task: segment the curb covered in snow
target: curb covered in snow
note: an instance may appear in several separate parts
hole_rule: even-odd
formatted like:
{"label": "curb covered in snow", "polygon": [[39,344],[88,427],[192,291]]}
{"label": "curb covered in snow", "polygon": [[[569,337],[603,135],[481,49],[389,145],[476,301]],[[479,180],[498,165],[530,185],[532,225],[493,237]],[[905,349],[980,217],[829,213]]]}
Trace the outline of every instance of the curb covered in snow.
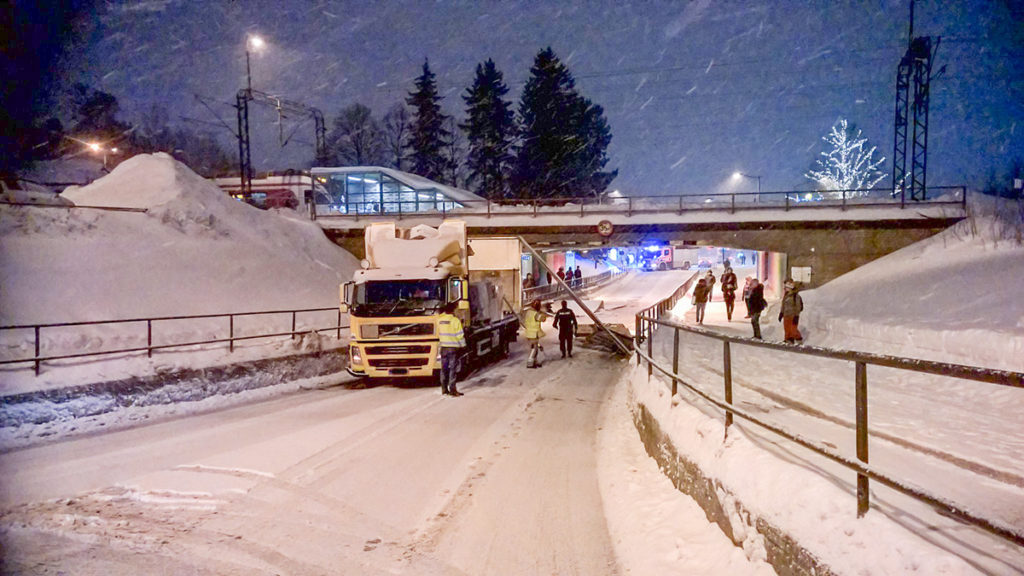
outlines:
{"label": "curb covered in snow", "polygon": [[136,407],[196,401],[217,395],[232,394],[300,379],[326,375],[344,371],[348,355],[342,349],[255,360],[221,366],[181,370],[175,372],[10,395],[0,398],[0,428],[68,420],[107,413],[126,407]]}
{"label": "curb covered in snow", "polygon": [[817,558],[786,533],[749,511],[719,483],[705,475],[698,466],[679,453],[669,435],[663,431],[658,421],[644,404],[637,402],[633,417],[634,423],[647,452],[658,464],[665,475],[677,489],[691,497],[705,512],[709,522],[716,523],[735,545],[743,547],[745,541],[751,537],[751,528],[760,536],[767,556],[766,560],[780,576],[827,576],[835,574]]}

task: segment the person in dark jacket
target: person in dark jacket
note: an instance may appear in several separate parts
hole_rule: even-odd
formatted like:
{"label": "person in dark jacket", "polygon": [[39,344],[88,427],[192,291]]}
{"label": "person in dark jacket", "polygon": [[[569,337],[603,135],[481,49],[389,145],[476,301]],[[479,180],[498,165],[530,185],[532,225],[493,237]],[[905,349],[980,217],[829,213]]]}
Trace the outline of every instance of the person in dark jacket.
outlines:
{"label": "person in dark jacket", "polygon": [[706,274],[705,281],[707,286],[708,294],[708,300],[710,303],[714,285],[716,282],[716,278],[713,273],[713,271],[709,269]]}
{"label": "person in dark jacket", "polygon": [[745,306],[747,310],[745,318],[751,318],[749,301],[752,288],[752,280],[755,279],[749,276],[745,278],[745,283],[742,294],[742,298],[744,302]]}
{"label": "person in dark jacket", "polygon": [[785,284],[785,291],[782,302],[779,319],[783,323],[784,329],[784,337],[786,343],[800,343],[803,339],[798,327],[799,320],[799,316],[803,309],[803,304],[798,285],[792,280],[787,280]]}
{"label": "person in dark jacket", "polygon": [[563,300],[561,303],[561,308],[554,316],[553,327],[558,329],[559,339],[559,344],[562,358],[568,357],[572,358],[573,340],[577,332],[578,326],[576,317],[574,312],[568,308],[567,301]]}
{"label": "person in dark jacket", "polygon": [[582,276],[581,267],[577,266],[574,272],[574,284],[577,289],[582,286]]}
{"label": "person in dark jacket", "polygon": [[762,339],[759,321],[761,312],[766,308],[767,304],[764,297],[764,285],[760,283],[757,279],[752,279],[750,283],[750,293],[747,301],[747,305],[751,320],[753,331],[753,337],[757,339]]}
{"label": "person in dark jacket", "polygon": [[709,298],[710,290],[705,279],[702,278],[698,280],[693,292],[693,303],[695,307],[696,315],[696,320],[698,324],[703,324],[704,315],[706,304]]}
{"label": "person in dark jacket", "polygon": [[722,285],[723,300],[725,301],[727,317],[727,321],[731,321],[731,317],[733,313],[737,287],[737,278],[731,267],[727,267],[721,279]]}

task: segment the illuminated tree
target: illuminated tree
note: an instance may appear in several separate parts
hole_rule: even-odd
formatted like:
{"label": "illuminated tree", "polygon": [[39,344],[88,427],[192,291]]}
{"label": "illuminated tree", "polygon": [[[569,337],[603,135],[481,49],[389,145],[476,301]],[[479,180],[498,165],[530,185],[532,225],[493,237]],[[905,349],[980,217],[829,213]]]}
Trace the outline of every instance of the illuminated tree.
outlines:
{"label": "illuminated tree", "polygon": [[[847,196],[866,196],[872,188],[886,176],[877,169],[885,161],[883,156],[875,162],[872,158],[877,148],[873,146],[869,149],[864,149],[868,139],[861,137],[860,129],[853,134],[844,118],[832,127],[830,133],[822,138],[832,149],[821,153],[822,158],[817,160],[818,169],[809,171],[805,177],[818,183],[821,190],[838,191],[848,190]],[[842,192],[836,192],[832,195],[839,196]]]}

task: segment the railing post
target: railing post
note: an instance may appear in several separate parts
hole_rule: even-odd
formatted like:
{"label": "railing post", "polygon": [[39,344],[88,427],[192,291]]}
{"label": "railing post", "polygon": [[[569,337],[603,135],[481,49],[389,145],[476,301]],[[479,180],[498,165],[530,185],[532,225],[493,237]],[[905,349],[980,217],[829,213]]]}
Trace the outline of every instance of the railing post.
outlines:
{"label": "railing post", "polygon": [[785,198],[785,211],[787,211],[788,213],[790,202],[790,197],[789,193],[786,193]]}
{"label": "railing post", "polygon": [[846,190],[842,190],[841,192],[842,196],[842,202],[841,211],[845,211],[846,209]]}
{"label": "railing post", "polygon": [[683,197],[684,196],[680,195],[678,205],[679,205],[677,215],[682,215],[683,213]]}
{"label": "railing post", "polygon": [[40,374],[40,368],[41,364],[39,359],[40,357],[40,336],[41,326],[34,326],[34,332],[35,344],[34,342],[35,356],[34,369],[36,377]]}
{"label": "railing post", "polygon": [[489,199],[487,201],[487,218],[490,219],[491,217],[491,203]]}
{"label": "railing post", "polygon": [[337,310],[337,325],[336,323],[337,329],[337,339],[340,340],[341,330],[342,312],[341,314],[340,306]]}
{"label": "railing post", "polygon": [[234,330],[233,332],[234,319],[233,314],[229,314],[229,352],[233,352],[233,336]]}
{"label": "railing post", "polygon": [[147,355],[150,359],[152,356],[152,321],[150,318],[147,322]]}
{"label": "railing post", "polygon": [[291,339],[294,340],[296,336],[296,312],[292,311],[291,334]]}
{"label": "railing post", "polygon": [[648,367],[648,377],[650,378],[653,373],[652,351],[653,343],[653,329],[654,323],[648,319],[647,328],[647,345]]}
{"label": "railing post", "polygon": [[642,333],[641,329],[642,323],[641,317],[638,313],[635,318],[635,347],[637,354],[637,365],[639,366],[641,362],[640,349],[640,345],[642,341]]}
{"label": "railing post", "polygon": [[733,194],[730,194],[731,200],[731,206],[730,213],[734,215],[736,208],[736,197],[735,193],[731,193]]}
{"label": "railing post", "polygon": [[672,371],[673,375],[672,384],[672,396],[677,395],[678,380],[677,382],[679,355],[679,328],[674,326],[673,345],[673,350]]}
{"label": "railing post", "polygon": [[[868,420],[866,363],[859,360],[856,364],[856,446],[857,458],[866,465],[869,461],[868,452]],[[869,477],[858,472],[857,483],[857,514],[859,518],[865,515],[869,508]]]}
{"label": "railing post", "polygon": [[627,198],[627,216],[630,217],[632,216],[632,197],[630,196],[628,197]]}
{"label": "railing post", "polygon": [[[729,340],[723,340],[723,367],[725,399],[726,404],[731,406],[732,402],[732,388],[731,365],[731,350]],[[733,419],[733,413],[726,410],[725,419],[726,435],[728,432],[728,428],[732,425]]]}

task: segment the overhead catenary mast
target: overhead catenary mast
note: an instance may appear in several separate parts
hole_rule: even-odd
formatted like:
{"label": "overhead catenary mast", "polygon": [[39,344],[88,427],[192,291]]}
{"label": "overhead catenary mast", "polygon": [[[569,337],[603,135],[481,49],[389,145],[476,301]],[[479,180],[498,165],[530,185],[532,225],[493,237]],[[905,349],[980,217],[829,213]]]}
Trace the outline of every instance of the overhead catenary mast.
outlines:
{"label": "overhead catenary mast", "polygon": [[[899,196],[902,203],[906,201],[908,191],[911,200],[917,201],[926,200],[928,121],[933,62],[941,37],[937,38],[933,47],[931,36],[914,37],[914,0],[911,0],[908,39],[908,47],[898,66],[896,81],[895,121],[893,163],[893,196]],[[910,169],[908,174],[907,165],[908,135],[910,150]]]}

